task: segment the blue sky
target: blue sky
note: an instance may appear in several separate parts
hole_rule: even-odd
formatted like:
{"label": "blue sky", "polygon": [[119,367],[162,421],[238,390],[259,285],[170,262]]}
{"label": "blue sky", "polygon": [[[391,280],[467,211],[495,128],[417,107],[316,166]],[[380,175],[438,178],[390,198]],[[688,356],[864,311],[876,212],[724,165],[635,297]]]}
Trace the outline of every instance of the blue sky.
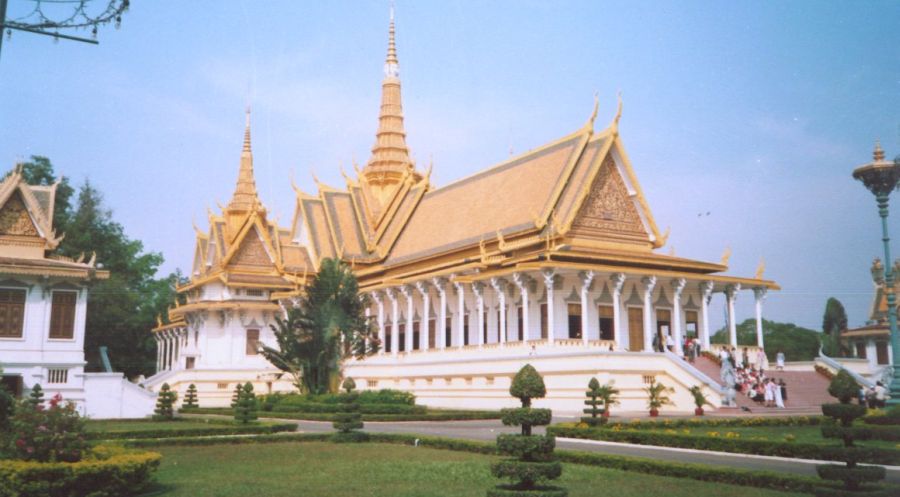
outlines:
{"label": "blue sky", "polygon": [[[614,116],[617,91],[625,100],[620,132],[660,227],[671,226],[670,244],[678,255],[717,262],[726,246],[732,247],[730,274],[752,276],[761,256],[766,259],[766,274],[784,287],[768,296],[766,317],[819,328],[826,298],[836,296],[846,305],[852,326],[865,322],[872,292],[869,265],[882,248],[874,198],[849,176],[854,167],[870,160],[874,139],[879,136],[890,158],[900,153],[900,2],[659,2],[397,1],[398,47],[408,142],[419,165],[434,161],[433,180],[439,185],[560,137],[580,127],[590,114],[595,91],[600,97],[599,129]],[[325,183],[341,186],[340,166],[351,171],[353,161],[364,164],[374,141],[386,40],[388,5],[386,1],[321,2],[277,1],[180,2],[135,0],[120,29],[103,28],[99,47],[19,33],[4,42],[0,71],[0,162],[8,167],[34,153],[51,157],[58,171],[81,184],[87,177],[100,188],[128,234],[165,255],[164,272],[189,267],[193,242],[192,219],[205,226],[206,209],[228,200],[236,177],[246,105],[252,104],[256,179],[263,201],[285,226],[293,213],[292,177],[305,191],[315,191],[311,170]],[[739,319],[752,316],[751,293],[738,298]],[[900,213],[895,206],[890,227],[900,241]],[[10,0],[11,15],[31,2]]]}

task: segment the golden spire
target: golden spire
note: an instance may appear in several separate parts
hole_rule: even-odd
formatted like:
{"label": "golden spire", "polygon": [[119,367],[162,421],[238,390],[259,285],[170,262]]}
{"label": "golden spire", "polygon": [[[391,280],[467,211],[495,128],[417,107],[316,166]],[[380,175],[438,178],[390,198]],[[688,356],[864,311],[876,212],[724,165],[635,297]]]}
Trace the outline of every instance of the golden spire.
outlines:
{"label": "golden spire", "polygon": [[382,94],[378,129],[371,157],[362,172],[370,185],[380,187],[398,184],[407,172],[412,172],[414,168],[405,139],[401,99],[401,88],[399,76],[399,67],[396,51],[394,18],[392,6],[389,28],[389,38],[387,54],[384,68],[385,74],[382,84]]}
{"label": "golden spire", "polygon": [[246,123],[243,146],[240,161],[239,173],[235,190],[231,200],[226,208],[231,211],[248,211],[256,208],[259,204],[255,183],[253,168],[253,160],[251,148],[251,139],[250,110],[248,106],[246,113]]}
{"label": "golden spire", "polygon": [[876,140],[875,147],[873,153],[873,158],[875,162],[883,161],[885,157],[885,153],[880,144],[880,140]]}

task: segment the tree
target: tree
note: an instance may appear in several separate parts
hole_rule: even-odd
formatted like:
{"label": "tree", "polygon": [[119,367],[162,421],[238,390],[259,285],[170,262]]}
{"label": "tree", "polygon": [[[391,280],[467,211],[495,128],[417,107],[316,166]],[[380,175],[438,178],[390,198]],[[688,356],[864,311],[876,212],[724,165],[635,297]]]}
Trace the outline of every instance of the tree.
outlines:
{"label": "tree", "polygon": [[[616,398],[620,391],[614,387],[612,382],[602,385],[601,386],[595,377],[589,381],[588,390],[585,395],[589,398],[584,403],[590,407],[583,410],[584,414],[590,414],[590,417],[582,417],[581,421],[593,426],[606,423],[611,405],[618,404]],[[596,416],[601,415],[600,419]]]}
{"label": "tree", "polygon": [[28,398],[26,401],[29,406],[34,409],[39,409],[43,407],[44,400],[44,396],[41,385],[39,383],[35,383],[32,388]]}
{"label": "tree", "polygon": [[234,410],[234,417],[235,421],[242,424],[246,424],[257,419],[256,408],[256,398],[251,382],[246,382],[240,392],[237,404]]}
{"label": "tree", "polygon": [[170,421],[174,419],[174,405],[177,399],[177,393],[171,389],[168,383],[164,383],[161,388],[158,394],[157,403],[154,412],[153,419],[159,421]]}
{"label": "tree", "polygon": [[75,191],[66,177],[57,177],[52,164],[46,157],[32,156],[30,161],[22,165],[22,174],[27,183],[34,185],[48,185],[59,182],[55,194],[53,223],[56,233],[66,235],[55,251],[60,255],[76,258],[96,252],[97,262],[111,273],[109,280],[91,282],[85,338],[86,371],[102,371],[99,346],[107,346],[113,369],[123,372],[130,378],[155,372],[156,343],[147,331],[155,326],[156,316],[163,314],[175,297],[174,287],[181,275],[177,273],[155,280],[156,272],[163,259],[160,253],[144,252],[142,242],[127,238],[122,226],[113,220],[111,211],[104,207],[102,194],[87,181],[79,188],[76,205],[71,202]]}
{"label": "tree", "polygon": [[511,457],[491,464],[491,472],[496,478],[509,478],[514,483],[507,485],[499,485],[487,492],[488,497],[532,496],[551,497],[565,497],[569,494],[565,489],[553,486],[541,485],[543,482],[560,478],[562,471],[561,463],[554,457],[555,439],[552,435],[532,435],[532,426],[543,426],[549,424],[552,418],[551,409],[537,409],[531,407],[532,398],[543,398],[547,393],[542,377],[530,364],[526,364],[515,376],[510,387],[510,394],[520,400],[522,408],[501,409],[502,423],[507,426],[521,425],[521,434],[502,434],[497,437],[498,452]]}
{"label": "tree", "polygon": [[[780,350],[784,352],[787,361],[807,361],[815,359],[818,355],[821,333],[789,323],[781,323],[763,319],[763,333],[766,353],[770,361],[774,361],[776,352]],[[736,326],[737,334],[738,345],[756,345],[756,320],[752,318],[744,321]],[[729,339],[728,330],[722,327],[711,338],[711,344],[727,344]]]}
{"label": "tree", "polygon": [[242,394],[242,386],[240,383],[236,383],[231,402],[230,406],[233,409],[237,408]]}
{"label": "tree", "polygon": [[[15,400],[13,396],[1,382],[0,384],[0,433],[4,432],[9,426],[9,420],[13,413],[15,404]],[[2,377],[3,368],[0,365],[0,377]],[[0,454],[2,451],[2,440],[0,440]]]}
{"label": "tree", "polygon": [[272,364],[291,375],[297,388],[303,393],[318,394],[337,391],[342,361],[350,356],[363,357],[377,352],[379,344],[370,319],[364,315],[369,302],[367,296],[359,294],[357,280],[347,265],[336,259],[323,259],[319,270],[305,289],[296,306],[288,310],[286,318],[276,318],[276,324],[271,326],[277,341],[277,347],[262,346],[261,352]]}
{"label": "tree", "polygon": [[847,329],[848,321],[844,307],[838,299],[832,297],[827,300],[823,318],[823,348],[826,354],[830,356],[839,356],[841,352],[840,335]]}
{"label": "tree", "polygon": [[198,401],[197,390],[196,386],[192,382],[188,388],[181,408],[198,408]]}

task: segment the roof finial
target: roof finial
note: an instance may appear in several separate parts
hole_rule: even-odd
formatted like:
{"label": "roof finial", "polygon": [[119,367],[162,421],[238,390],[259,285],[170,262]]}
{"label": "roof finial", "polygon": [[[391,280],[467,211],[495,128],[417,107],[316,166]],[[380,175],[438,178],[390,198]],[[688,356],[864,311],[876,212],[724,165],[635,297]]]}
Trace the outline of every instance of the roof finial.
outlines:
{"label": "roof finial", "polygon": [[593,129],[594,123],[598,113],[599,105],[599,94],[596,90],[594,93],[594,103],[592,113],[589,119],[588,124],[589,128]]}
{"label": "roof finial", "polygon": [[622,93],[620,90],[617,95],[618,102],[617,107],[617,111],[614,120],[616,127],[618,126],[619,121],[621,117],[623,104]]}
{"label": "roof finial", "polygon": [[875,146],[873,153],[873,158],[875,162],[879,162],[884,160],[885,156],[884,150],[882,148],[879,139],[876,139]]}
{"label": "roof finial", "polygon": [[245,130],[243,148],[243,152],[251,152],[251,117],[250,119],[251,112],[251,108],[249,104],[246,108],[246,115]]}
{"label": "roof finial", "polygon": [[385,75],[389,77],[396,77],[399,75],[398,66],[398,61],[396,51],[394,12],[394,5],[391,1],[390,12],[389,35],[389,41],[385,67]]}
{"label": "roof finial", "polygon": [[239,172],[236,187],[231,200],[228,205],[229,209],[237,211],[248,211],[257,208],[259,205],[255,183],[253,167],[253,160],[251,148],[250,121],[250,109],[248,105],[246,112],[246,120],[243,146],[240,161]]}

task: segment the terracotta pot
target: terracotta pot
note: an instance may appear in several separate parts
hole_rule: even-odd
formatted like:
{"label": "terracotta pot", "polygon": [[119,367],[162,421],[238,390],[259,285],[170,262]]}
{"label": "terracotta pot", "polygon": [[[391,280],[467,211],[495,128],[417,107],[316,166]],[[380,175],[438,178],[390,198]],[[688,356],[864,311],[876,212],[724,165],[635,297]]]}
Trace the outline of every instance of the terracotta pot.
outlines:
{"label": "terracotta pot", "polygon": [[655,409],[650,409],[649,413],[650,415],[650,417],[657,417],[659,413],[658,409],[653,408]]}
{"label": "terracotta pot", "polygon": [[704,415],[704,411],[703,408],[699,407],[696,407],[694,413],[695,411],[695,415],[699,416],[703,416]]}

